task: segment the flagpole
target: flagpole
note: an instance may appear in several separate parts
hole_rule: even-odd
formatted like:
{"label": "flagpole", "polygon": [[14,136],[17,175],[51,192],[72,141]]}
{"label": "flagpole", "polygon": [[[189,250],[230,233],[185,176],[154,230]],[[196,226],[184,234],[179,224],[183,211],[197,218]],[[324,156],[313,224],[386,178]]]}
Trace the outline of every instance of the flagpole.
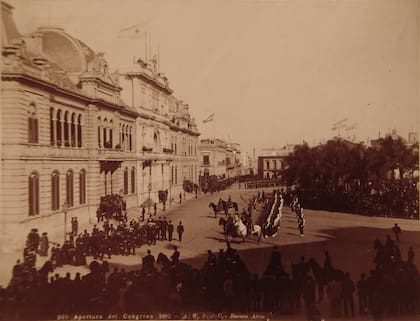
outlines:
{"label": "flagpole", "polygon": [[157,70],[159,73],[160,69],[160,52],[159,47],[159,43],[158,41],[157,52]]}
{"label": "flagpole", "polygon": [[149,29],[148,27],[149,31],[148,29],[149,33],[149,54],[151,60],[152,57],[151,48],[152,44],[151,31],[151,27],[149,23]]}
{"label": "flagpole", "polygon": [[215,135],[215,115],[213,115],[213,137],[214,143],[216,138]]}
{"label": "flagpole", "polygon": [[[148,37],[147,32],[145,38],[144,36],[145,46],[145,61],[147,64],[148,58]],[[147,30],[149,27],[149,25],[146,26],[148,27]]]}

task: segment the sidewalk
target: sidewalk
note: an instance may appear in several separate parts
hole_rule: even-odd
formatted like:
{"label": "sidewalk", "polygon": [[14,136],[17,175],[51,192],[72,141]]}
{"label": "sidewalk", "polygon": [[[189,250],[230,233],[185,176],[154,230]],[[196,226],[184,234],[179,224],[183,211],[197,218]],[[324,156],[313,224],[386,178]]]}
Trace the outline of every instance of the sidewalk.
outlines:
{"label": "sidewalk", "polygon": [[[172,247],[168,247],[167,242],[160,241],[150,247],[146,245],[136,249],[136,256],[113,256],[109,263],[129,267],[136,265],[132,268],[138,268],[140,264],[142,256],[146,255],[147,249],[151,249],[155,253],[163,253],[170,256],[172,253]],[[0,252],[0,286],[6,287],[10,281],[13,267],[18,259],[23,263],[23,248],[12,252]],[[50,243],[49,255],[46,257],[37,256],[36,261],[36,268],[39,269],[50,257],[51,249],[54,244],[63,244],[63,234],[61,229],[47,231]],[[186,193],[187,199],[180,204],[175,202],[168,206],[164,212],[162,204],[158,204],[158,210],[156,216],[153,215],[153,208],[151,208],[151,214],[154,219],[160,216],[164,216],[168,217],[172,211],[195,199],[195,194],[190,194]],[[60,268],[56,268],[54,272],[63,275],[69,271],[73,277],[78,272],[85,274],[89,272],[88,265],[94,258],[88,257],[86,266],[73,266],[67,265]],[[142,208],[134,207],[127,210],[128,220],[140,217]],[[90,233],[94,225],[102,225],[102,223],[90,222],[92,223],[79,224],[78,231],[80,234],[85,229]],[[25,241],[26,235],[22,235],[22,245]],[[198,194],[198,199],[205,194]],[[39,230],[40,234],[45,231]],[[147,220],[147,211],[145,217]]]}

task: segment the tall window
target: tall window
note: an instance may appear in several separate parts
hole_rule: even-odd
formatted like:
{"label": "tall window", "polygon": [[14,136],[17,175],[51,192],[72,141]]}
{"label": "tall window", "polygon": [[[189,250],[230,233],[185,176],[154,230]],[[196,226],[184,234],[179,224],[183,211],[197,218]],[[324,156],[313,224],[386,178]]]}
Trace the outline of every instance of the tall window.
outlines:
{"label": "tall window", "polygon": [[64,115],[64,146],[70,146],[69,129],[69,124],[70,120],[69,117],[69,113],[66,111]]}
{"label": "tall window", "polygon": [[132,151],[132,128],[130,125],[129,132],[129,150]]}
{"label": "tall window", "polygon": [[177,175],[178,177],[177,173],[178,175],[177,171],[178,172],[177,170],[177,166],[175,166],[175,184],[177,184]]}
{"label": "tall window", "polygon": [[58,146],[62,146],[63,145],[62,138],[62,114],[61,110],[59,110],[57,111],[56,126],[57,144]]}
{"label": "tall window", "polygon": [[59,208],[59,197],[60,193],[59,186],[59,173],[55,171],[55,172],[52,173],[51,181],[52,193],[52,210],[58,210]]}
{"label": "tall window", "polygon": [[204,155],[203,158],[203,165],[209,165],[209,155]]}
{"label": "tall window", "polygon": [[268,161],[266,161],[266,169],[270,169],[270,162]]}
{"label": "tall window", "polygon": [[82,116],[80,115],[78,116],[77,127],[77,136],[78,140],[77,143],[77,147],[82,147]]}
{"label": "tall window", "polygon": [[171,166],[171,179],[170,184],[173,185],[174,181],[174,168],[175,167]]}
{"label": "tall window", "polygon": [[131,193],[135,193],[135,168],[133,167],[131,171]]}
{"label": "tall window", "polygon": [[98,138],[98,146],[99,148],[103,147],[101,145],[101,119],[102,118],[98,117],[98,134],[97,132]]}
{"label": "tall window", "polygon": [[79,174],[79,202],[82,206],[82,204],[86,204],[86,172],[85,170],[81,170]]}
{"label": "tall window", "polygon": [[70,170],[69,170],[66,175],[66,200],[69,207],[72,207],[74,203],[73,200],[73,172]]}
{"label": "tall window", "polygon": [[76,116],[74,112],[71,117],[70,130],[70,146],[72,147],[76,147]]}
{"label": "tall window", "polygon": [[124,188],[123,190],[124,194],[128,194],[128,168],[125,168],[124,173]]}
{"label": "tall window", "polygon": [[34,173],[32,173],[29,177],[29,187],[28,191],[29,201],[29,216],[39,215],[39,178],[38,174]]}
{"label": "tall window", "polygon": [[31,104],[29,108],[28,115],[28,142],[31,143],[38,143],[38,121],[36,112],[36,108],[34,104]]}
{"label": "tall window", "polygon": [[52,108],[50,108],[50,142],[51,146],[54,146],[55,144],[55,137],[54,132],[55,126],[54,113],[54,109]]}

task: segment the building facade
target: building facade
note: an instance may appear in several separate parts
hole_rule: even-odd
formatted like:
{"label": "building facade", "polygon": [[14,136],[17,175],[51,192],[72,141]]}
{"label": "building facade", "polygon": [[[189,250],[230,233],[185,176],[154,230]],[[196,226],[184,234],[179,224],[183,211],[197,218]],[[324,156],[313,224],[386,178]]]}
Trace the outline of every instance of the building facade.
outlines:
{"label": "building facade", "polygon": [[221,178],[230,178],[240,176],[242,171],[242,167],[240,145],[236,143],[228,143],[221,139],[202,139],[199,146],[200,160],[200,175],[214,175]]}
{"label": "building facade", "polygon": [[276,148],[265,149],[261,150],[261,155],[258,156],[257,165],[257,171],[259,179],[277,179],[281,177],[281,172],[284,168],[284,161],[285,157],[289,155],[293,150],[295,145],[287,145],[282,148]]}
{"label": "building facade", "polygon": [[[124,197],[128,207],[140,206],[150,197],[152,201],[157,201],[157,190],[180,190],[184,179],[198,180],[197,138],[199,134],[187,106],[173,97],[168,85],[162,86],[156,74],[147,80],[111,72],[104,55],[93,51],[89,46],[57,27],[43,27],[28,35],[23,36],[19,33],[12,16],[12,7],[2,1],[2,51],[1,144],[2,150],[0,202],[1,206],[0,223],[1,244],[18,243],[20,247],[25,240],[21,237],[33,228],[41,228],[46,231],[60,229],[65,225],[66,217],[77,217],[80,223],[95,222],[96,212],[101,196],[118,193]],[[139,83],[140,94],[143,94],[141,83],[147,84],[147,92],[142,103],[131,107],[122,100],[123,83],[128,78]],[[151,69],[152,62],[145,65]]]}
{"label": "building facade", "polygon": [[198,184],[198,141],[199,133],[194,120],[190,114],[188,105],[174,96],[166,76],[158,71],[156,61],[152,60],[147,63],[139,59],[129,71],[121,73],[124,77],[121,81],[124,91],[123,98],[127,101],[131,101],[132,107],[139,115],[137,122],[137,161],[142,164],[142,174],[143,179],[138,187],[141,199],[149,200],[149,191],[152,202],[156,200],[159,190],[168,191],[169,200],[178,200],[179,194],[183,192],[183,185],[186,180]]}

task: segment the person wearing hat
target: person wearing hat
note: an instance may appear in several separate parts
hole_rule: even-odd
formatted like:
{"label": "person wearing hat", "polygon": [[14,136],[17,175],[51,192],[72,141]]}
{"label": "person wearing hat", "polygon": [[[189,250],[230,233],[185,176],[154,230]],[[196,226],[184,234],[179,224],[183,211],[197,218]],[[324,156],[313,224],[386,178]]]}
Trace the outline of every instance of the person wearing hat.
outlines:
{"label": "person wearing hat", "polygon": [[172,220],[169,220],[167,229],[168,231],[168,237],[169,241],[172,241],[173,234],[174,230],[174,226],[171,221]]}
{"label": "person wearing hat", "polygon": [[184,232],[184,226],[183,226],[181,221],[180,221],[177,227],[177,232],[179,237],[179,241],[182,242],[182,235]]}
{"label": "person wearing hat", "polygon": [[48,256],[49,242],[47,234],[47,232],[43,232],[41,237],[40,240],[40,250],[39,252],[40,256]]}

